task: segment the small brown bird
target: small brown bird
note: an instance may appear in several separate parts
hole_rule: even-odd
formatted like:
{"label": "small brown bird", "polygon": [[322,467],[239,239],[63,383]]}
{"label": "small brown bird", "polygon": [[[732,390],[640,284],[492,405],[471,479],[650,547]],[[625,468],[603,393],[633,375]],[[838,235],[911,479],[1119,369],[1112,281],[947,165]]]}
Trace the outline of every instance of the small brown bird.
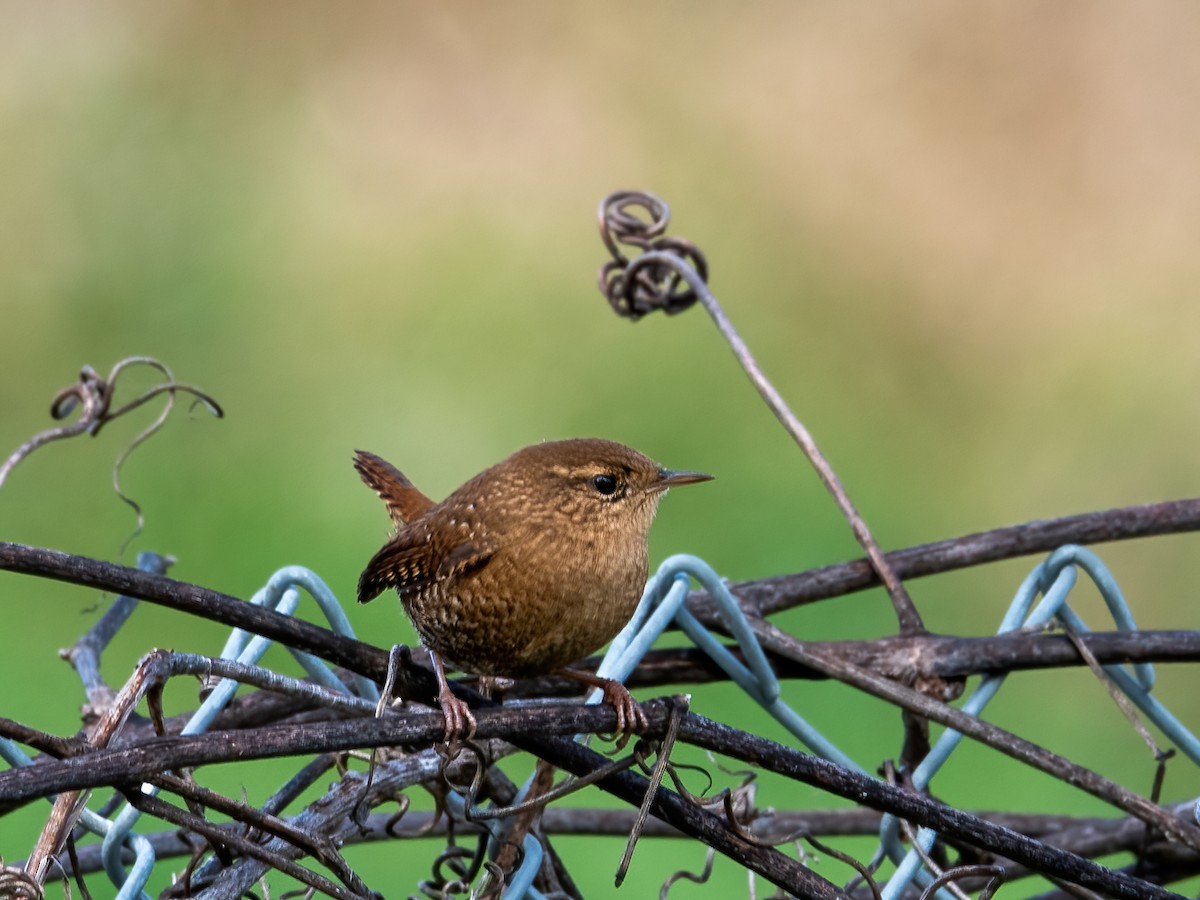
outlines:
{"label": "small brown bird", "polygon": [[606,700],[618,711],[618,729],[625,732],[642,721],[640,711],[622,684],[565,668],[609,642],[633,615],[647,577],[647,535],[663,493],[672,486],[710,480],[711,475],[666,469],[631,448],[603,439],[578,439],[544,443],[525,448],[469,480],[437,505],[389,463],[370,453],[356,450],[355,469],[385,502],[398,532],[372,558],[358,581],[358,602],[366,603],[390,587],[396,589],[407,614],[432,657],[449,740],[474,731],[475,721],[465,704],[450,692],[442,661],[471,675],[522,677],[560,673],[603,688]]}

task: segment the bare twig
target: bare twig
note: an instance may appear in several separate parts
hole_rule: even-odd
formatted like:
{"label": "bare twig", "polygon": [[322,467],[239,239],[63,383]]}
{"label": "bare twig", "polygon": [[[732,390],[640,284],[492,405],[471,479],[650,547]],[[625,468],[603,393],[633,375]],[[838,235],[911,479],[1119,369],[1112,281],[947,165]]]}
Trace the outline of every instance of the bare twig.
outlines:
{"label": "bare twig", "polygon": [[130,596],[253,632],[302,650],[306,650],[331,662],[380,681],[385,677],[387,656],[385,652],[315,625],[256,606],[222,593],[162,576],[153,575],[136,569],[50,550],[0,542],[0,568],[42,576]]}
{"label": "bare twig", "polygon": [[303,853],[311,856],[331,871],[352,891],[358,894],[366,894],[368,890],[327,837],[298,828],[270,813],[252,808],[248,804],[230,799],[181,777],[164,774],[149,779],[149,783],[174,793],[186,799],[222,813],[246,825],[284,841]]}
{"label": "bare twig", "polygon": [[54,758],[63,758],[81,752],[82,748],[78,741],[65,739],[42,731],[4,717],[0,717],[0,737],[4,737],[33,748]]}
{"label": "bare twig", "polygon": [[542,809],[549,803],[570,795],[611,775],[631,768],[640,762],[640,751],[636,750],[627,756],[607,763],[583,776],[567,778],[557,786],[549,787],[529,797],[519,804],[486,808],[475,805],[477,786],[463,792],[470,804],[466,811],[466,821],[479,822],[502,818],[519,816]]}
{"label": "bare twig", "polygon": [[[944,867],[934,860],[930,853],[923,848],[918,837],[916,828],[908,820],[900,818],[899,823],[900,829],[908,844],[918,855],[927,871],[936,877],[934,883],[941,883]],[[894,786],[897,782],[895,767],[890,760],[885,762],[882,768],[884,777],[887,783]],[[968,900],[963,889],[954,882],[944,884],[948,892],[958,900]],[[927,888],[921,894],[920,900],[931,900],[938,891]],[[909,782],[906,787],[911,790],[913,786]]]}
{"label": "bare twig", "polygon": [[[516,867],[523,844],[527,836],[535,827],[548,801],[544,799],[553,786],[554,776],[554,767],[542,760],[538,760],[526,793],[527,802],[521,805],[525,808],[515,815],[509,829],[503,832],[500,846],[494,854],[494,861],[506,878],[510,876]],[[473,805],[477,801],[474,795],[469,799]]]}
{"label": "bare twig", "polygon": [[615,876],[615,886],[620,887],[627,873],[633,853],[649,815],[650,802],[657,791],[668,768],[671,752],[678,734],[678,728],[681,715],[687,711],[687,699],[683,698],[678,702],[672,703],[671,709],[665,734],[657,749],[657,759],[651,775],[645,797],[638,809],[637,817],[629,833],[627,844]]}
{"label": "bare twig", "polygon": [[326,752],[315,757],[263,804],[262,812],[277,815],[289,806],[299,796],[335,765],[337,755]]}
{"label": "bare twig", "polygon": [[[365,774],[350,771],[322,797],[288,820],[291,826],[316,837],[328,836],[341,842],[355,840],[362,834],[357,825],[348,824],[354,810],[361,802],[372,806],[391,799],[400,791],[433,778],[440,767],[440,759],[432,749],[420,753],[389,760],[378,767],[368,795],[364,800]],[[262,860],[243,858],[218,874],[207,868],[200,873],[206,882],[211,881],[202,896],[209,898],[241,898],[270,867]],[[298,858],[301,854],[298,848],[284,840],[274,838],[263,845],[269,850],[288,859]],[[394,833],[393,815],[381,816],[381,833],[390,836]],[[428,822],[422,822],[422,827],[428,828]]]}
{"label": "bare twig", "polygon": [[1004,881],[1005,873],[1003,867],[988,865],[964,865],[957,866],[940,873],[922,893],[921,900],[932,900],[940,889],[947,887],[956,892],[956,896],[964,896],[956,882],[965,879],[988,879],[980,900],[989,900]]}
{"label": "bare twig", "polygon": [[1104,670],[1101,664],[1089,647],[1081,638],[1081,634],[1068,624],[1063,623],[1064,632],[1094,675],[1104,688],[1130,725],[1142,740],[1154,759],[1162,762],[1165,755],[1138,715],[1131,700],[1125,695]]}
{"label": "bare twig", "polygon": [[[602,267],[599,280],[601,289],[617,312],[635,319],[655,308],[678,313],[697,297],[732,348],[736,358],[767,405],[803,451],[842,512],[891,598],[903,635],[923,631],[921,618],[903,585],[887,561],[833,469],[816,444],[815,440],[766,376],[706,283],[707,273],[703,254],[686,238],[663,238],[669,219],[669,208],[663,200],[647,192],[621,191],[606,197],[600,204],[599,218],[602,237],[613,259]],[[645,251],[630,262],[617,246],[623,244]],[[688,293],[678,290],[681,281],[687,285]],[[642,209],[649,221],[635,213]]]}
{"label": "bare twig", "polygon": [[177,826],[223,843],[243,855],[266,862],[273,868],[326,895],[344,900],[360,900],[365,895],[357,891],[349,890],[236,833],[221,829],[199,816],[178,808],[138,789],[126,790],[126,797],[132,805],[140,810]]}
{"label": "bare twig", "polygon": [[[87,797],[86,791],[57,791],[51,814],[28,860],[29,871],[35,879],[44,880],[49,862],[60,852],[84,809]],[[104,709],[97,723],[87,736],[88,749],[106,748],[122,728],[141,699],[153,685],[154,681],[149,667],[139,666],[111,704]],[[23,772],[37,767],[27,767],[16,772]]]}

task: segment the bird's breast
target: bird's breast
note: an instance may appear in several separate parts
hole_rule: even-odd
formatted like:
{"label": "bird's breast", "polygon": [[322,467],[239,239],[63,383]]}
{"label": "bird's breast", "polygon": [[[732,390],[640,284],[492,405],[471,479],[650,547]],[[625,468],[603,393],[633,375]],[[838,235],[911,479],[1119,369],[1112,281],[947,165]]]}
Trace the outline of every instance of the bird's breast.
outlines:
{"label": "bird's breast", "polygon": [[[642,592],[647,571],[645,546],[599,542],[583,537],[566,542],[561,535],[547,537],[543,545],[534,535],[517,544],[500,546],[484,566],[460,577],[445,579],[404,600],[406,609],[424,643],[460,669],[473,674],[519,677],[551,673],[596,651],[615,636],[631,617]],[[557,550],[549,553],[551,542]]]}

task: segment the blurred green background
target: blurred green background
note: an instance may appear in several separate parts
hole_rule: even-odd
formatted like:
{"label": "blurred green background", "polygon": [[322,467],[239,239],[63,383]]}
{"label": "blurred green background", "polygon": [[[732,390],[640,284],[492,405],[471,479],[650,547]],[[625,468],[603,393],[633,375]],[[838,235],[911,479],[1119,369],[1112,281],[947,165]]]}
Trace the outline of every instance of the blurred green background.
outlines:
{"label": "blurred green background", "polygon": [[[48,402],[88,362],[104,373],[125,355],[152,354],[225,405],[224,421],[185,408],[125,465],[123,486],[145,508],[146,529],[121,558],[149,548],[178,557],[172,575],[247,598],[280,565],[305,564],[348,600],[360,568],[388,533],[385,513],[348,464],[356,446],[385,455],[436,498],[516,448],[546,438],[601,435],[628,442],[668,465],[713,471],[719,480],[669,497],[652,538],[653,564],[674,551],[696,552],[733,580],[787,573],[859,555],[847,529],[800,455],[756,396],[703,311],[631,324],[612,315],[593,283],[604,254],[594,224],[597,201],[615,188],[649,188],[673,205],[673,228],[708,253],[713,287],[772,379],[816,436],[886,549],[1022,521],[1197,493],[1200,253],[1200,57],[1194,52],[1200,9],[1189,5],[1000,4],[416,4],[206,3],[97,5],[4,3],[0,73],[0,455],[49,425]],[[148,410],[90,437],[48,446],[20,465],[0,492],[0,538],[115,560],[135,521],[110,490],[111,462],[153,415]],[[58,733],[73,733],[83,697],[73,672],[56,657],[96,619],[104,598],[76,588],[0,573],[9,634],[0,664],[0,714]],[[1079,672],[1016,676],[988,717],[1144,793],[1154,774],[1149,754],[1093,679]],[[1182,535],[1101,548],[1145,628],[1195,627],[1196,538]],[[935,786],[940,797],[961,807],[1096,813],[1100,804],[977,748],[966,749]],[[910,585],[931,630],[968,634],[992,632],[1032,559]],[[794,684],[791,702],[869,769],[899,752],[899,716],[834,685]],[[151,646],[217,653],[222,632],[156,608],[140,608],[104,661],[114,685]],[[801,637],[867,638],[895,629],[886,600],[877,591],[793,613],[780,620]],[[426,875],[431,843],[349,851],[375,888],[399,897]],[[698,847],[678,843],[636,856],[624,896],[650,895],[675,867],[703,865]],[[605,894],[623,842],[562,841],[580,883]],[[395,603],[350,610],[359,633],[381,645],[414,639]],[[698,712],[779,737],[727,687],[696,692]],[[0,819],[0,854],[24,858],[47,806]],[[1200,700],[1183,669],[1159,669],[1162,694],[1186,723],[1200,722]],[[721,896],[744,890],[744,872],[718,859],[713,885],[678,885],[671,896]],[[765,781],[760,806],[827,807],[828,797]],[[1198,775],[1177,759],[1166,777],[1168,800],[1200,792]],[[1076,607],[1099,628],[1104,620],[1094,593],[1081,589]],[[265,797],[284,776],[276,770],[246,790]],[[171,691],[177,709],[195,703],[189,685]],[[154,380],[130,373],[124,398]]]}

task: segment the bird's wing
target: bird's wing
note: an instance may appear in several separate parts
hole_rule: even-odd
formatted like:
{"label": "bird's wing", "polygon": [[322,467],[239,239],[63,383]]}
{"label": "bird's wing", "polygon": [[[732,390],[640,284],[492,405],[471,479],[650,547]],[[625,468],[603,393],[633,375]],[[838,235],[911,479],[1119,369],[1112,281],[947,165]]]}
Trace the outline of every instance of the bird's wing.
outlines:
{"label": "bird's wing", "polygon": [[375,554],[360,577],[358,588],[358,599],[361,604],[368,602],[389,588],[395,588],[401,596],[421,591],[444,579],[461,575],[486,565],[496,549],[485,539],[463,539],[453,543],[431,539],[424,522],[418,522],[401,531]]}
{"label": "bird's wing", "polygon": [[397,528],[418,518],[433,505],[433,501],[416,488],[402,472],[380,457],[362,450],[355,450],[354,467],[364,482],[375,491],[386,504],[389,514]]}

